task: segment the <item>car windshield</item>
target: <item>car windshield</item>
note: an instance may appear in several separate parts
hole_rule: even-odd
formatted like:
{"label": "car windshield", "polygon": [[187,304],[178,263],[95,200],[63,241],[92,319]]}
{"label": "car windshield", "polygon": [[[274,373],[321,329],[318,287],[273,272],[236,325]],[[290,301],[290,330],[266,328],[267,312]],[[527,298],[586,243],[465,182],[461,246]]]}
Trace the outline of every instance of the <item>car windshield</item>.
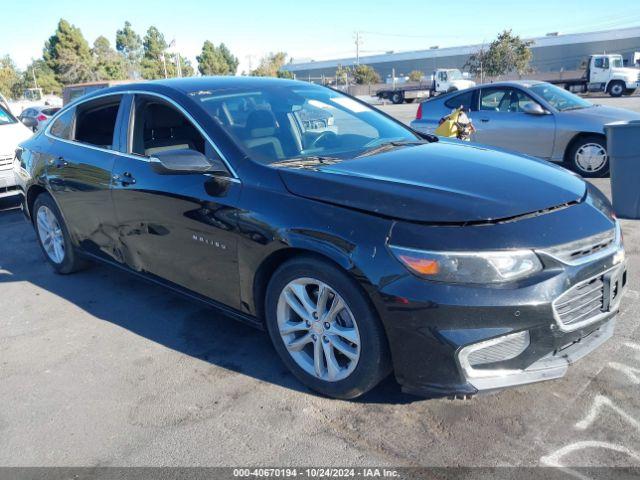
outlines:
{"label": "car windshield", "polygon": [[574,110],[578,109],[587,108],[594,105],[590,102],[576,95],[554,85],[546,83],[540,83],[530,87],[530,90],[541,97],[548,102],[551,106],[560,111]]}
{"label": "car windshield", "polygon": [[234,88],[211,91],[197,91],[190,94],[207,112],[252,159],[267,164],[295,159],[349,159],[386,144],[393,145],[421,141],[413,132],[362,103],[331,89],[310,85],[285,83],[280,85],[270,85],[251,88]]}
{"label": "car windshield", "polygon": [[17,123],[17,121],[13,115],[9,112],[1,105],[0,106],[0,125],[10,124]]}

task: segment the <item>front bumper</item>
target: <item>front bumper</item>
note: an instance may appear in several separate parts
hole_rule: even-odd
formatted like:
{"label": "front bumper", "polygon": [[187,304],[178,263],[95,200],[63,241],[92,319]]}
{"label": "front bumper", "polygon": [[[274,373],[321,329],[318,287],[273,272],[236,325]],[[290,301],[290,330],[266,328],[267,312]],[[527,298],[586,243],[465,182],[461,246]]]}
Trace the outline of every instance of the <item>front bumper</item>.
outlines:
{"label": "front bumper", "polygon": [[[622,246],[594,260],[568,266],[543,255],[545,270],[537,276],[510,287],[494,287],[446,284],[426,281],[411,275],[399,275],[380,290],[382,301],[378,304],[390,344],[396,377],[405,392],[426,396],[471,395],[484,391],[558,378],[565,375],[569,366],[590,353],[611,337],[626,285],[626,268]],[[485,357],[489,360],[470,368],[464,361],[464,351],[483,344],[492,344],[520,333],[526,333],[526,344],[517,348],[510,346],[502,357],[491,351]],[[602,285],[602,308],[584,319],[579,309],[573,321],[564,314],[574,310],[573,306],[566,306],[567,297],[582,305],[582,298],[593,294],[594,285]]]}
{"label": "front bumper", "polygon": [[9,196],[19,195],[22,191],[18,188],[13,168],[9,169],[0,170],[0,198],[11,197]]}
{"label": "front bumper", "polygon": [[476,378],[468,378],[469,384],[478,391],[484,391],[533,383],[562,377],[567,373],[569,366],[597,349],[613,335],[615,324],[615,317],[601,324],[595,330],[565,346],[559,350],[550,352],[524,369],[504,372],[498,371],[493,375]]}

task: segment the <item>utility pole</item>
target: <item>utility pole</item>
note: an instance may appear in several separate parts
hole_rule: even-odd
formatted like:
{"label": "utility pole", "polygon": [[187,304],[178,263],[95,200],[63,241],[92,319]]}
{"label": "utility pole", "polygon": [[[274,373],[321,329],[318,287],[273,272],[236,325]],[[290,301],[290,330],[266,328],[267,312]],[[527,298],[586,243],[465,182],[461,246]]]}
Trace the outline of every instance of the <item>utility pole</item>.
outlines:
{"label": "utility pole", "polygon": [[361,34],[359,31],[355,31],[354,37],[356,48],[356,65],[360,65],[360,48],[363,42]]}
{"label": "utility pole", "polygon": [[35,71],[35,67],[33,65],[33,59],[32,61],[32,73],[34,84],[34,86],[37,90],[38,86]]}

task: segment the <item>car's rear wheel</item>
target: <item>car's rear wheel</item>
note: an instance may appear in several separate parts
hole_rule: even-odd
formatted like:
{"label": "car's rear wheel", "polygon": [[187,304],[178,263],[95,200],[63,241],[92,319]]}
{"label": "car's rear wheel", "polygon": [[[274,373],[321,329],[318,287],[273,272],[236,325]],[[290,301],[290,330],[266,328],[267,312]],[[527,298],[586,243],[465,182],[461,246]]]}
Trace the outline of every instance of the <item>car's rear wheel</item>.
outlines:
{"label": "car's rear wheel", "polygon": [[87,263],[79,257],[73,248],[67,228],[57,206],[49,194],[43,192],[35,200],[32,212],[32,216],[39,243],[46,259],[56,272],[62,274],[66,274],[74,272],[83,268]]}
{"label": "car's rear wheel", "polygon": [[357,398],[375,386],[391,371],[387,343],[383,328],[375,312],[357,283],[337,267],[329,263],[312,258],[302,258],[285,263],[274,274],[268,286],[265,305],[268,331],[276,349],[282,360],[297,378],[310,388],[327,396],[345,399]]}
{"label": "car's rear wheel", "polygon": [[581,138],[573,144],[568,153],[568,161],[571,168],[582,176],[589,178],[606,176],[609,171],[609,159],[607,151],[606,140],[602,137],[589,135]]}
{"label": "car's rear wheel", "polygon": [[613,97],[618,97],[622,96],[626,89],[626,84],[625,86],[624,82],[618,81],[613,81],[609,87],[609,94]]}

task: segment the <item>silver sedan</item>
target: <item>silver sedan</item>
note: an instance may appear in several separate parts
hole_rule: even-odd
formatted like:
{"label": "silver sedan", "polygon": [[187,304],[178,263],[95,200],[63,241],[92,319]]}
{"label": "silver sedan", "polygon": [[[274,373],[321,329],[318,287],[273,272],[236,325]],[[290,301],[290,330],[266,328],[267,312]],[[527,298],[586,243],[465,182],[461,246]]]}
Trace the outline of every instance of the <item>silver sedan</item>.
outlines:
{"label": "silver sedan", "polygon": [[530,81],[514,81],[488,84],[436,97],[420,104],[416,118],[411,124],[412,128],[425,133],[433,133],[441,118],[449,114],[453,109],[463,106],[468,110],[477,131],[472,137],[473,142],[515,151],[556,162],[560,162],[585,177],[607,176],[609,168],[604,125],[615,121],[640,119],[640,114],[627,110],[596,105],[578,96],[546,82]]}

